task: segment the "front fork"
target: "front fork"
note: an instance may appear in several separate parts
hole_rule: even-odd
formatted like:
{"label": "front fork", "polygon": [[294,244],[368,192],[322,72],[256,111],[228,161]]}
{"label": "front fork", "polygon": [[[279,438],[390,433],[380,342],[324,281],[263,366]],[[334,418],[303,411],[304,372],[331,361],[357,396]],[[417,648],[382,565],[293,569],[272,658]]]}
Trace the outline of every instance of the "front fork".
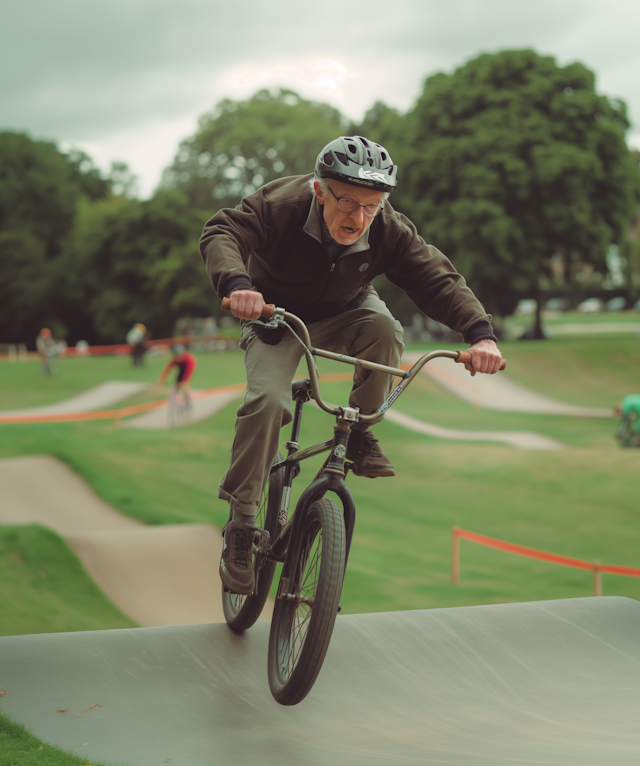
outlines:
{"label": "front fork", "polygon": [[[343,506],[346,540],[345,569],[347,562],[355,524],[355,504],[351,493],[344,480],[346,472],[345,465],[346,450],[352,424],[356,419],[355,411],[344,408],[349,419],[339,416],[334,429],[334,436],[329,457],[322,473],[303,493],[298,501],[294,515],[291,520],[289,529],[285,529],[273,546],[272,556],[281,561],[284,554],[284,562],[277,598],[290,599],[297,597],[289,591],[296,575],[295,570],[299,559],[302,540],[302,531],[307,510],[315,501],[321,499],[329,490],[338,496]],[[298,463],[286,465],[281,516],[286,518],[292,483]],[[298,449],[297,439],[299,432],[299,410],[301,403],[297,402],[292,431],[292,441],[286,444],[289,451],[288,457],[292,457]]]}

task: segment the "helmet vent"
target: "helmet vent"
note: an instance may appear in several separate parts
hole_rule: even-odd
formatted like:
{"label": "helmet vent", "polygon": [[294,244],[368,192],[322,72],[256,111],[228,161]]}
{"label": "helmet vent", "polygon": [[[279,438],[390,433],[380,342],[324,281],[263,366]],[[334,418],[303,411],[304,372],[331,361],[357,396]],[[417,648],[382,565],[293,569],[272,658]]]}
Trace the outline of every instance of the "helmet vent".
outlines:
{"label": "helmet vent", "polygon": [[367,140],[362,137],[358,137],[364,146],[368,148],[369,146]]}
{"label": "helmet vent", "polygon": [[340,162],[346,166],[348,166],[349,162],[349,159],[346,154],[345,154],[341,152],[335,152],[335,156],[340,160]]}
{"label": "helmet vent", "polygon": [[387,160],[387,154],[385,152],[381,152],[381,158],[384,162],[385,161]]}
{"label": "helmet vent", "polygon": [[330,152],[326,152],[323,158],[324,164],[328,166],[332,166],[334,164],[334,160],[333,156]]}
{"label": "helmet vent", "polygon": [[357,149],[353,144],[349,144],[348,147],[349,151],[353,154],[357,154]]}

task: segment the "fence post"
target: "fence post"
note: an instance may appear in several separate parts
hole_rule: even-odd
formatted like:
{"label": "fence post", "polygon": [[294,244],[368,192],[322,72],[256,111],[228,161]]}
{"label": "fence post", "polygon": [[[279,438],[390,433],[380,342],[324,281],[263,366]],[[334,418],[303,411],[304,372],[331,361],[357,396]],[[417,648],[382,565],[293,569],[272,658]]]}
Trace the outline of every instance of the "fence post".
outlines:
{"label": "fence post", "polygon": [[598,560],[596,560],[593,567],[593,596],[602,596],[602,577],[600,568],[601,562]]}
{"label": "fence post", "polygon": [[459,584],[459,537],[458,532],[460,528],[455,524],[453,528],[452,547],[452,557],[451,570],[452,582],[455,586]]}

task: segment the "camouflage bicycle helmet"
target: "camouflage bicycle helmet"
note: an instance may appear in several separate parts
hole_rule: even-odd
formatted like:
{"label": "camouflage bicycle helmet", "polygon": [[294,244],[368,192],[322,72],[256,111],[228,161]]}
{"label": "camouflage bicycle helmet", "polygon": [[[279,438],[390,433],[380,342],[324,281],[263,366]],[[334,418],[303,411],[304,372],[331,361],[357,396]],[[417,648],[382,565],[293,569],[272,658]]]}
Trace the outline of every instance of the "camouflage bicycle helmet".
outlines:
{"label": "camouflage bicycle helmet", "polygon": [[382,146],[362,136],[342,136],[327,144],[317,159],[315,171],[319,178],[332,178],[339,181],[377,191],[390,192],[396,187],[397,166],[392,161],[386,149]]}

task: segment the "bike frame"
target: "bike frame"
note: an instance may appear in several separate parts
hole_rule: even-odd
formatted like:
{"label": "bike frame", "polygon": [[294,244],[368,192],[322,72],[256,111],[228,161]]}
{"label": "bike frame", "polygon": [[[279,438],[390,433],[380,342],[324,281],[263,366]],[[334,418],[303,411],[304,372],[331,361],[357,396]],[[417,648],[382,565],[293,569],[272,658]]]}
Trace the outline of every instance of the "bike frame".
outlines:
{"label": "bike frame", "polygon": [[[295,574],[293,570],[299,555],[304,516],[311,504],[329,492],[336,494],[342,503],[346,535],[346,567],[355,523],[355,503],[345,480],[350,464],[345,464],[346,448],[352,426],[356,421],[369,425],[379,422],[389,408],[399,397],[428,361],[437,357],[445,357],[460,361],[462,351],[438,350],[424,354],[408,371],[312,347],[307,327],[298,317],[276,307],[271,321],[260,324],[275,328],[286,324],[294,329],[303,346],[310,379],[293,382],[293,396],[295,407],[290,441],[286,443],[287,458],[272,466],[271,473],[284,468],[282,507],[279,512],[279,522],[285,527],[270,547],[268,558],[284,563],[276,598],[295,599],[295,594],[289,593],[289,586]],[[400,382],[377,411],[369,415],[362,415],[357,408],[328,405],[322,398],[314,356],[322,357],[398,377]],[[300,450],[298,441],[304,404],[312,398],[325,411],[337,417],[333,438]],[[299,471],[299,462],[327,451],[331,451],[324,466],[315,479],[304,491],[298,501],[293,514],[289,515],[289,504],[292,484]]]}

